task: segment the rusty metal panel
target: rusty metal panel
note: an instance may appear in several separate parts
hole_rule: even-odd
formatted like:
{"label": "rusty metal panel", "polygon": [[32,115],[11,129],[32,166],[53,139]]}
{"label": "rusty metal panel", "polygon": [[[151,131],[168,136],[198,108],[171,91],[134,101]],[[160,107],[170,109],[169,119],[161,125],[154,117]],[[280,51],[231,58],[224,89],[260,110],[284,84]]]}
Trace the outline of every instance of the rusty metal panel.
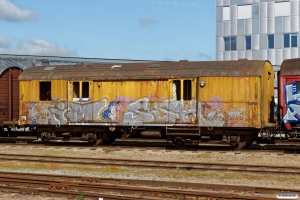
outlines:
{"label": "rusty metal panel", "polygon": [[24,101],[39,101],[39,81],[37,80],[30,80],[26,81],[20,81],[20,96],[21,104]]}
{"label": "rusty metal panel", "polygon": [[18,77],[21,72],[21,69],[15,67],[11,67],[3,71],[0,77],[0,107],[0,121],[10,121],[14,119],[18,120],[19,108],[19,84]]}
{"label": "rusty metal panel", "polygon": [[274,109],[275,105],[274,92],[274,81],[275,75],[274,70],[271,64],[267,63],[266,63],[264,68],[263,69],[263,73],[261,79],[262,84],[261,89],[262,94],[261,99],[261,118],[262,126],[263,126],[268,123],[273,123],[274,121]]}
{"label": "rusty metal panel", "polygon": [[248,127],[259,128],[263,127],[265,123],[273,122],[274,92],[274,72],[271,64],[266,61],[261,77],[199,77],[199,83],[204,82],[205,86],[200,88],[198,97],[199,103],[199,114],[200,126],[213,127],[219,126],[220,127]]}
{"label": "rusty metal panel", "polygon": [[21,74],[22,70],[18,68],[12,68],[11,71],[11,76],[12,74],[11,80],[12,78],[11,86],[12,90],[11,95],[12,93],[12,109],[11,107],[12,113],[12,118],[10,120],[16,119],[17,121],[19,118],[19,83],[18,76]]}
{"label": "rusty metal panel", "polygon": [[67,81],[65,80],[52,80],[51,83],[51,96],[52,100],[56,101],[63,100],[67,100]]}
{"label": "rusty metal panel", "polygon": [[0,79],[0,86],[1,84],[0,91],[0,121],[8,121],[9,119],[9,104],[8,100],[9,90],[9,74],[7,69],[5,72],[1,74]]}
{"label": "rusty metal panel", "polygon": [[203,81],[207,84],[199,90],[199,96],[198,98],[201,105],[199,113],[200,125],[203,126],[214,127],[218,126],[223,127],[252,127],[256,126],[259,121],[259,116],[257,112],[259,106],[261,93],[259,92],[260,86],[260,77],[201,77],[199,79],[200,84]]}
{"label": "rusty metal panel", "polygon": [[297,58],[293,59],[287,59],[282,62],[280,69],[280,76],[295,75],[300,74],[300,58]]}
{"label": "rusty metal panel", "polygon": [[[175,77],[185,78],[189,78],[203,76],[260,76],[265,62],[269,61],[255,60],[237,60],[235,61],[213,61],[191,62],[186,61],[174,62],[150,63],[126,63],[120,64],[116,67],[112,64],[105,64],[85,65],[81,64],[77,65],[57,66],[53,66],[50,71],[48,67],[34,67],[28,68],[19,76],[19,80],[74,80],[103,80],[101,81],[110,80],[152,80],[171,79]],[[237,52],[235,57],[238,58]]]}

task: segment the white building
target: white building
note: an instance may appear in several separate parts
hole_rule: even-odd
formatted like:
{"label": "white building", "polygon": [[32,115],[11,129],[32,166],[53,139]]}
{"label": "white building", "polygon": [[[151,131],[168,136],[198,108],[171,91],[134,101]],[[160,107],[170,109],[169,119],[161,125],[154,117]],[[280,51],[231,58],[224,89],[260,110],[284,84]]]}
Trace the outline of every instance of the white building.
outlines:
{"label": "white building", "polygon": [[[299,33],[300,19],[300,0],[216,0],[216,60],[236,60],[240,59],[259,60],[269,60],[272,64],[275,71],[278,71],[283,60],[291,58],[296,58],[300,57],[300,53],[299,49],[300,45]],[[275,101],[277,101],[277,72],[275,75]]]}
{"label": "white building", "polygon": [[299,40],[300,8],[300,0],[216,0],[216,60],[235,60],[244,58],[252,60],[269,60],[274,66],[280,66],[284,59],[300,57],[300,53],[299,48],[300,44]]}

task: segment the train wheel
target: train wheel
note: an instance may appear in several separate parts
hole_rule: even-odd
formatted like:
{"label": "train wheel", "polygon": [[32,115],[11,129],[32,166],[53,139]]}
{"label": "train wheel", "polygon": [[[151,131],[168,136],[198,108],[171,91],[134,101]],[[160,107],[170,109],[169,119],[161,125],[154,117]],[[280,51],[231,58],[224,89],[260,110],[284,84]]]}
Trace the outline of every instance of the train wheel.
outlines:
{"label": "train wheel", "polygon": [[172,140],[172,141],[175,146],[181,148],[187,147],[185,144],[185,140],[180,137],[177,137]]}
{"label": "train wheel", "polygon": [[103,140],[103,144],[105,145],[109,145],[113,143],[114,142],[116,138],[107,138]]}
{"label": "train wheel", "polygon": [[241,142],[239,142],[238,146],[237,144],[237,149],[243,149],[247,148],[247,142],[245,141]]}
{"label": "train wheel", "polygon": [[99,140],[89,141],[90,146],[98,146],[103,143],[103,140],[101,139],[97,139]]}

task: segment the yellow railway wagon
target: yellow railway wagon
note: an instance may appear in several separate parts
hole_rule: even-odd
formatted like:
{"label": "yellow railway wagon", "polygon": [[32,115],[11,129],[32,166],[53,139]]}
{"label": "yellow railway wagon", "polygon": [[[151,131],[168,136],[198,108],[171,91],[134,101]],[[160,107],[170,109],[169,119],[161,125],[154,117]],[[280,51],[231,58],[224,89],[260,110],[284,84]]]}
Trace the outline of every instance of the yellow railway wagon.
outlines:
{"label": "yellow railway wagon", "polygon": [[134,135],[166,137],[178,144],[205,142],[215,140],[232,144],[249,143],[261,130],[274,126],[273,112],[274,102],[274,71],[269,61],[237,60],[239,61],[228,61],[190,62],[186,61],[172,62],[150,62],[115,64],[100,64],[86,65],[82,64],[58,66],[30,67],[23,71],[19,78],[20,84],[20,125],[36,127],[43,141],[79,139],[98,143],[112,141],[117,137]]}

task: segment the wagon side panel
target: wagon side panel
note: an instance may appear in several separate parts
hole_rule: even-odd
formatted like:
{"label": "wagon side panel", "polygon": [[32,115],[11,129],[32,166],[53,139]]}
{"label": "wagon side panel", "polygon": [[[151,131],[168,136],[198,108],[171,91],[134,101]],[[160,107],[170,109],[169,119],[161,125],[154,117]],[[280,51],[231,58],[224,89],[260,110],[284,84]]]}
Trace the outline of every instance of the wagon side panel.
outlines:
{"label": "wagon side panel", "polygon": [[199,88],[199,120],[200,126],[207,127],[255,127],[260,126],[260,89],[260,81],[259,77],[200,77],[199,80],[200,86],[202,82],[206,85]]}

